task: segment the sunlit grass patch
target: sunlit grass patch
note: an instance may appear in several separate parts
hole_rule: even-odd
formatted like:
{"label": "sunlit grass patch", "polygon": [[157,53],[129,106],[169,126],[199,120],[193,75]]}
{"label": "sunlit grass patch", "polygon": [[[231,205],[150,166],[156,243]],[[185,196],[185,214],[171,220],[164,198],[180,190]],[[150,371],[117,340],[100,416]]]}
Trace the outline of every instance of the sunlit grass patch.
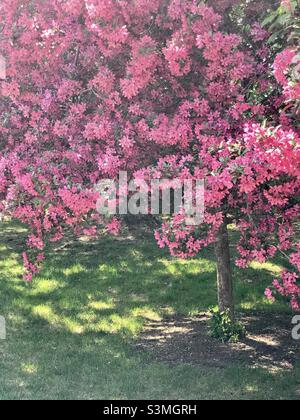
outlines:
{"label": "sunlit grass patch", "polygon": [[61,288],[63,286],[62,285],[59,281],[55,280],[41,279],[36,281],[30,291],[31,295],[48,294],[57,290]]}
{"label": "sunlit grass patch", "polygon": [[[257,262],[253,262],[250,264],[250,268],[251,268],[258,271],[265,270],[269,272],[273,275],[280,275],[283,269],[283,266],[275,263],[269,262],[264,263],[262,264]],[[257,275],[259,276],[259,272]]]}
{"label": "sunlit grass patch", "polygon": [[30,363],[23,362],[21,365],[21,368],[24,373],[32,375],[37,373],[38,371],[38,367],[33,363],[28,362]]}
{"label": "sunlit grass patch", "polygon": [[62,270],[62,273],[65,275],[63,276],[69,277],[75,274],[78,274],[83,273],[87,271],[81,264],[76,264],[72,266]]}
{"label": "sunlit grass patch", "polygon": [[111,302],[97,301],[93,301],[88,303],[88,307],[89,307],[97,311],[101,311],[109,309],[113,309],[115,306],[115,304]]}

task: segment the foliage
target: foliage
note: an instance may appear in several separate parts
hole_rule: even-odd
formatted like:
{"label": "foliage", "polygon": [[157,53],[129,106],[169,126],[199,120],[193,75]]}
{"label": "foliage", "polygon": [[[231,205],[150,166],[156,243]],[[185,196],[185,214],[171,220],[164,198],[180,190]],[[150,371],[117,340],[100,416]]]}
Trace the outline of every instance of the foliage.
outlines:
{"label": "foliage", "polygon": [[269,14],[263,23],[263,26],[268,28],[272,34],[269,39],[269,43],[277,54],[274,65],[275,75],[276,79],[284,87],[283,98],[283,105],[281,109],[281,123],[285,124],[295,120],[295,125],[299,126],[300,106],[300,51],[299,47],[300,39],[300,4],[299,0],[286,0],[281,2],[280,7],[276,10]]}
{"label": "foliage", "polygon": [[[224,213],[236,225],[242,236],[237,247],[240,257],[236,259],[236,264],[240,267],[246,267],[252,261],[266,262],[269,258],[274,258],[278,252],[285,254],[298,272],[300,259],[299,248],[295,234],[296,227],[295,222],[299,220],[299,193],[300,189],[299,154],[299,137],[292,131],[285,132],[281,129],[268,129],[257,126],[249,126],[241,140],[229,143],[224,143],[217,153],[218,161],[213,161],[215,173],[212,166],[210,174],[205,173],[206,185],[205,226],[184,226],[184,215],[175,216],[170,222],[165,222],[156,237],[161,248],[168,247],[173,255],[181,257],[196,255],[202,248],[214,242],[214,237],[216,230],[223,221]],[[285,283],[285,296],[290,296],[292,305],[295,310],[299,309],[300,288],[297,284],[298,277],[296,273],[289,277],[289,281]],[[200,156],[208,162],[209,152]],[[206,148],[213,147],[211,138]],[[179,168],[174,161],[173,170]],[[292,255],[286,255],[291,249]]]}
{"label": "foliage", "polygon": [[[29,251],[23,253],[26,281],[39,271],[46,244],[59,241],[70,227],[78,235],[85,234],[94,235],[104,228],[116,235],[121,223],[116,219],[108,221],[96,212],[97,195],[93,185],[108,177],[115,180],[120,170],[126,170],[138,180],[161,177],[207,180],[205,224],[199,228],[186,227],[182,222],[184,213],[167,222],[156,236],[160,246],[167,246],[175,256],[192,256],[214,241],[216,232],[224,221],[231,218],[241,232],[238,266],[245,266],[254,259],[262,262],[280,252],[293,252],[292,260],[299,268],[299,248],[295,242],[293,223],[299,218],[299,137],[288,120],[280,129],[261,126],[266,117],[276,126],[279,122],[278,107],[283,101],[278,84],[270,75],[272,53],[266,44],[268,33],[257,23],[265,2],[242,2],[222,0],[207,3],[190,0],[119,1],[89,0],[35,0],[25,3],[20,0],[3,0],[0,6],[0,16],[3,21],[0,42],[0,52],[7,58],[7,79],[2,85],[0,112],[0,210],[28,224],[32,230],[27,243]],[[294,288],[289,290],[294,307],[300,303]]]}
{"label": "foliage", "polygon": [[299,14],[299,0],[283,0],[278,8],[269,13],[268,15],[262,23],[263,27],[268,27],[268,29],[272,34],[269,39],[269,43],[274,44],[279,50],[283,46],[287,46],[287,43],[291,45],[296,45],[298,42],[300,37]]}
{"label": "foliage", "polygon": [[231,343],[237,343],[241,339],[246,337],[246,331],[244,326],[240,323],[236,321],[233,321],[229,313],[230,312],[220,312],[218,308],[211,309],[210,333],[212,337],[224,343],[230,342]]}

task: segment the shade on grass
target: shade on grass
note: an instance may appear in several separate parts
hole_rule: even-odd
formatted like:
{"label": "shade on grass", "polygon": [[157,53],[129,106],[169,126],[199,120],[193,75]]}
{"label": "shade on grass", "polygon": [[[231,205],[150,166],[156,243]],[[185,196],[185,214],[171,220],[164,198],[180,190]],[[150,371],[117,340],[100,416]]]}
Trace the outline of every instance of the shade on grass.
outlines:
{"label": "shade on grass", "polygon": [[[181,364],[171,368],[167,364],[150,362],[147,353],[135,353],[132,349],[132,342],[137,338],[147,320],[157,320],[172,314],[193,315],[216,304],[215,269],[211,249],[200,258],[189,261],[171,259],[167,254],[158,249],[152,238],[119,240],[106,238],[95,243],[75,242],[69,247],[55,252],[50,250],[44,269],[38,278],[31,284],[25,284],[21,278],[22,269],[19,253],[25,232],[21,226],[6,224],[1,226],[0,241],[0,313],[7,318],[7,340],[0,342],[0,398],[102,399],[159,398],[297,398],[300,369],[272,372],[265,369],[251,369],[241,363],[230,365],[223,369],[198,365],[197,367]],[[255,264],[247,271],[235,270],[237,304],[240,311],[279,311],[285,316],[290,316],[287,307],[278,305],[272,306],[264,299],[263,290],[281,269],[281,261],[263,266]]]}

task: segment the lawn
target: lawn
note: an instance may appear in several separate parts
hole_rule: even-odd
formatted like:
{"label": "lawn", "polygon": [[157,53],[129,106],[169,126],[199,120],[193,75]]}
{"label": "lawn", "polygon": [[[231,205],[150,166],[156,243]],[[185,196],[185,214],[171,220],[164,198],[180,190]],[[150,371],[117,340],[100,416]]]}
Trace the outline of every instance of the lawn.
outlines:
{"label": "lawn", "polygon": [[[195,316],[216,304],[215,271],[212,251],[208,250],[200,258],[187,261],[171,259],[166,252],[158,249],[151,235],[125,236],[121,238],[104,238],[94,243],[80,241],[72,242],[67,246],[49,252],[43,271],[32,284],[23,283],[20,253],[26,232],[22,226],[5,222],[1,225],[0,240],[0,314],[7,318],[7,340],[0,342],[0,399],[288,399],[300,399],[300,358],[292,367],[284,368],[250,364],[244,357],[222,365],[215,363],[212,349],[212,363],[204,363],[200,356],[198,361],[189,361],[184,352],[178,363],[169,363],[162,358],[154,357],[155,350],[154,346],[141,350],[138,345],[148,325],[159,325],[166,320]],[[270,305],[264,298],[264,289],[281,269],[281,260],[261,266],[256,264],[246,271],[235,270],[235,291],[238,311],[245,316],[251,316],[254,312],[263,318],[279,315],[283,322],[290,323],[292,315],[288,308],[280,304]]]}

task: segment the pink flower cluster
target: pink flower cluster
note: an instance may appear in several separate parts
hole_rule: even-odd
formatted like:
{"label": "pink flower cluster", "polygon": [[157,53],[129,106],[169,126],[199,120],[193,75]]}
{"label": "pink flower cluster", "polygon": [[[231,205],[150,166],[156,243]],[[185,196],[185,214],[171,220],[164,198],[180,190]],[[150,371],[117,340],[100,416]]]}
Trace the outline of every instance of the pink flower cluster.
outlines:
{"label": "pink flower cluster", "polygon": [[[277,56],[274,63],[274,73],[277,80],[284,88],[284,92],[285,96],[288,100],[300,100],[300,53],[299,49],[295,47],[286,49],[279,54]],[[294,69],[294,79],[290,76],[292,72],[292,69]]]}
{"label": "pink flower cluster", "polygon": [[[296,273],[292,273],[287,271],[283,271],[281,275],[281,280],[275,279],[273,285],[274,290],[280,294],[281,296],[289,298],[291,306],[294,311],[299,312],[300,310],[300,294],[299,277]],[[273,302],[275,301],[274,295],[271,289],[267,289],[265,294],[268,299]]]}

